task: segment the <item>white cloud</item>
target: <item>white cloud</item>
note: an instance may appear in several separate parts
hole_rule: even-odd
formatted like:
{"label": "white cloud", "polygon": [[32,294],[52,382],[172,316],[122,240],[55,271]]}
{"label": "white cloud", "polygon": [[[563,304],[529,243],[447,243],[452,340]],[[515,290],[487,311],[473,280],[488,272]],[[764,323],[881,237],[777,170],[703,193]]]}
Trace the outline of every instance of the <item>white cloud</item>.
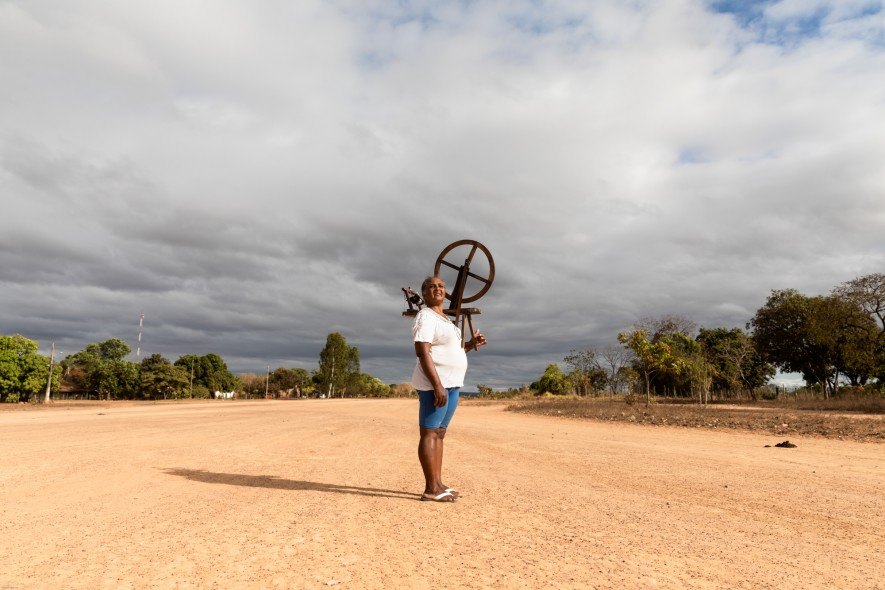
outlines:
{"label": "white cloud", "polygon": [[[97,2],[0,4],[0,191],[5,215],[0,216],[0,331],[66,339],[69,349],[109,335],[129,337],[139,313],[146,312],[145,349],[173,355],[216,350],[241,370],[278,362],[313,362],[326,333],[337,329],[362,347],[364,367],[390,381],[408,378],[411,368],[398,287],[419,282],[444,244],[467,236],[491,247],[499,270],[495,284],[482,303],[481,325],[493,344],[474,363],[471,378],[500,385],[524,382],[575,345],[608,343],[638,317],[680,312],[707,326],[742,326],[772,288],[794,287],[816,293],[883,266],[885,121],[883,22],[873,3],[779,2],[748,25],[697,0],[660,3],[596,2],[585,8],[569,2],[250,3],[231,2],[131,5]],[[820,14],[814,34],[794,33],[789,44],[774,43],[785,22]]]}

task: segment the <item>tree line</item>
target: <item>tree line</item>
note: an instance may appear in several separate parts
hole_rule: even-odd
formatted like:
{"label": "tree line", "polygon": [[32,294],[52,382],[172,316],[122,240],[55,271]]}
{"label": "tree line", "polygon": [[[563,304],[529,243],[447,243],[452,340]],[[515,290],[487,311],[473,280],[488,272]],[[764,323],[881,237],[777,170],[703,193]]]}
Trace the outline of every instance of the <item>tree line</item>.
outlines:
{"label": "tree line", "polygon": [[654,395],[691,397],[705,403],[713,397],[757,397],[768,393],[762,390],[777,370],[800,373],[808,386],[828,398],[839,392],[840,387],[864,388],[882,393],[885,388],[885,274],[877,273],[864,276],[835,287],[829,295],[807,296],[794,289],[774,290],[744,328],[700,328],[690,319],[677,316],[643,320],[617,336],[619,344],[600,350],[589,348],[574,350],[563,359],[568,371],[563,371],[558,362],[548,365],[539,380],[531,384],[530,389],[536,392],[587,394],[591,393],[629,391],[644,392],[647,402]]}
{"label": "tree line", "polygon": [[316,396],[337,397],[357,396],[380,397],[411,394],[400,386],[390,386],[370,374],[360,372],[358,347],[348,345],[345,338],[339,333],[331,333],[320,353],[318,366],[314,369],[280,367],[263,375],[249,374],[233,375],[222,357],[215,353],[183,355],[173,362],[159,354],[153,354],[137,362],[127,360],[132,348],[119,337],[88,344],[83,350],[67,356],[50,370],[50,357],[38,354],[38,342],[20,335],[0,336],[0,402],[25,402],[39,399],[49,384],[52,393],[111,400],[116,399],[145,400],[194,398],[210,398],[217,392],[237,392],[238,396],[247,398]]}

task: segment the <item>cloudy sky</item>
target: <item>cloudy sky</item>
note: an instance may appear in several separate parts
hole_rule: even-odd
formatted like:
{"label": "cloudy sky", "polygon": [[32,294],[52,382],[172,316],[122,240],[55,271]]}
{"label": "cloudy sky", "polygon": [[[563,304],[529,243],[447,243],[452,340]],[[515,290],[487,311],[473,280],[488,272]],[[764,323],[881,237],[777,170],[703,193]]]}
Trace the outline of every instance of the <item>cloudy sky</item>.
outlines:
{"label": "cloudy sky", "polygon": [[145,313],[143,355],[218,352],[235,372],[262,372],[267,365],[314,367],[327,333],[338,330],[361,351],[363,369],[391,383],[409,379],[414,360],[400,287],[419,284],[444,246],[461,238],[479,239],[493,252],[497,275],[477,322],[491,343],[472,358],[467,387],[483,382],[498,387],[530,382],[572,348],[613,344],[617,333],[643,317],[682,314],[707,327],[742,327],[773,289],[792,287],[813,295],[863,274],[885,271],[885,13],[882,0],[707,1],[703,0],[455,0],[158,1],[134,4],[99,0],[0,0],[0,334],[20,333],[70,354],[93,342],[116,336],[135,344],[139,314]]}

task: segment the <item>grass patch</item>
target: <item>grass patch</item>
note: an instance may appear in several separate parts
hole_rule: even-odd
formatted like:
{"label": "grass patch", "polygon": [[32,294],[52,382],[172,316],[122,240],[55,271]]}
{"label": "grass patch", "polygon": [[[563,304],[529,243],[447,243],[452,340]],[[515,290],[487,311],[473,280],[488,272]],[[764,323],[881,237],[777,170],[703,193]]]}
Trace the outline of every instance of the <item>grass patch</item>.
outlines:
{"label": "grass patch", "polygon": [[873,415],[867,416],[854,416],[834,415],[827,413],[834,410],[818,411],[774,407],[764,408],[750,406],[739,408],[677,404],[652,404],[647,406],[640,402],[631,406],[618,399],[611,400],[572,398],[543,398],[518,401],[507,407],[508,411],[520,412],[568,418],[667,426],[714,429],[732,429],[767,433],[777,437],[795,435],[864,441],[885,441],[885,417]]}

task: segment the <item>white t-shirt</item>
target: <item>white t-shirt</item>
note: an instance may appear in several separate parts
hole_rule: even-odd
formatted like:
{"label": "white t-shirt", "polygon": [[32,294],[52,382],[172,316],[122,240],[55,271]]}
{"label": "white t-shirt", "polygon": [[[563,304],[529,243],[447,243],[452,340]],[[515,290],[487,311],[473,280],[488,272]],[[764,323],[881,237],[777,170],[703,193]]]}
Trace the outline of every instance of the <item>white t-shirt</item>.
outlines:
{"label": "white t-shirt", "polygon": [[[426,342],[431,344],[430,351],[431,357],[443,388],[462,387],[468,364],[466,353],[461,344],[461,332],[450,319],[441,316],[428,308],[424,308],[417,313],[412,329],[415,342]],[[412,385],[415,389],[424,391],[433,389],[432,383],[424,373],[418,358],[412,377]]]}

